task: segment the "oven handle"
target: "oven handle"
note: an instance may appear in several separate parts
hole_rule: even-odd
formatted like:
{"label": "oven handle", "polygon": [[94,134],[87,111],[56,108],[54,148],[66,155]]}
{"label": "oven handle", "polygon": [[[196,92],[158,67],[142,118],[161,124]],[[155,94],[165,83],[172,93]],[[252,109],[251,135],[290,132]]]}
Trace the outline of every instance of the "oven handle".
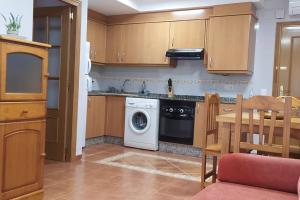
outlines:
{"label": "oven handle", "polygon": [[194,117],[190,115],[185,114],[179,115],[175,115],[177,116],[167,114],[163,114],[160,116],[168,119],[179,120],[194,120]]}

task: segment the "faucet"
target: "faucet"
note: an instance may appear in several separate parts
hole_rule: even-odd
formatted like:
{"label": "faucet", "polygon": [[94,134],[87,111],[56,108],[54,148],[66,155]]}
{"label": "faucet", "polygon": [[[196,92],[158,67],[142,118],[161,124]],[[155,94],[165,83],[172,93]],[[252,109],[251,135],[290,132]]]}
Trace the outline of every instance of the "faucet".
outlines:
{"label": "faucet", "polygon": [[141,89],[139,93],[144,94],[146,93],[146,84],[144,80],[141,86]]}
{"label": "faucet", "polygon": [[125,87],[126,83],[130,81],[131,80],[128,79],[124,80],[124,81],[122,85],[121,90],[122,93],[125,92]]}

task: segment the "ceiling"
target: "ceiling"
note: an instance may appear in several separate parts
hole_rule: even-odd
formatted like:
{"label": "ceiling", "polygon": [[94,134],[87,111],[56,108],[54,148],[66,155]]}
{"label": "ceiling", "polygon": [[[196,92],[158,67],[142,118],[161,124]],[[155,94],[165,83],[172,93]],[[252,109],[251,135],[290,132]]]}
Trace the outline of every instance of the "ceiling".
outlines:
{"label": "ceiling", "polygon": [[105,15],[113,15],[128,14],[144,12],[157,11],[169,10],[176,9],[193,8],[198,7],[204,7],[216,5],[221,4],[238,3],[245,2],[258,2],[263,0],[89,0],[89,9],[96,11]]}

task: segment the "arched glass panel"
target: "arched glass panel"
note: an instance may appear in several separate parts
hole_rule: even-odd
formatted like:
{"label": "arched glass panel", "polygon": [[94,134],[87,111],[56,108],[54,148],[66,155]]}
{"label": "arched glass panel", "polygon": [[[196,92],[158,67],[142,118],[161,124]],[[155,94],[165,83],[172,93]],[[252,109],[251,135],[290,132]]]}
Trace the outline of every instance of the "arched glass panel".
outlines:
{"label": "arched glass panel", "polygon": [[25,53],[9,53],[7,56],[6,80],[6,93],[41,93],[42,87],[42,70],[43,60],[39,57],[31,54]]}

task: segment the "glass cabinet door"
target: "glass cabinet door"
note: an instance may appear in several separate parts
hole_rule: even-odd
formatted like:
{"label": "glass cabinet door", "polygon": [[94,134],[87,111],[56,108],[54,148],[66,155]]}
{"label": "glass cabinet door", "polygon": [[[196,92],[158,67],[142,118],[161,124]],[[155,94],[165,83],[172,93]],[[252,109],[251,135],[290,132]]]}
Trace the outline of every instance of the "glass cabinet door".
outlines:
{"label": "glass cabinet door", "polygon": [[3,76],[1,78],[1,100],[45,100],[46,98],[47,72],[47,68],[48,54],[46,49],[36,47],[28,46],[24,46],[16,44],[10,43],[5,43],[3,50],[5,50],[1,52],[1,68]]}
{"label": "glass cabinet door", "polygon": [[42,75],[42,58],[31,54],[23,53],[8,53],[7,56],[6,80],[6,93],[41,93],[42,87],[42,81],[41,83]]}

